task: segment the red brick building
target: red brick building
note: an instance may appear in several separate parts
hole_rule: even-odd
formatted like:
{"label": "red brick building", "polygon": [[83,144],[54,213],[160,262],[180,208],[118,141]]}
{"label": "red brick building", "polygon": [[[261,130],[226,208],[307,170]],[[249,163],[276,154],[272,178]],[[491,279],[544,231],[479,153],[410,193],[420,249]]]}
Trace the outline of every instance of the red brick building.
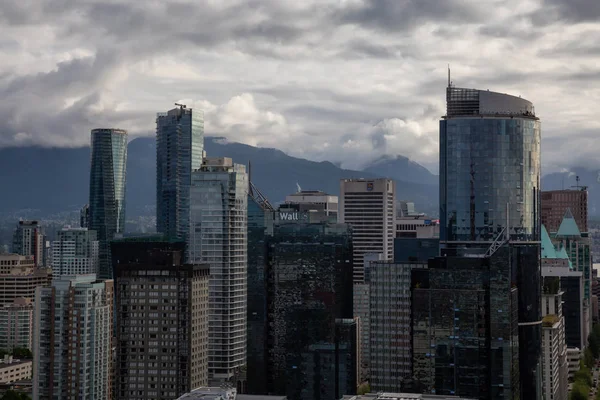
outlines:
{"label": "red brick building", "polygon": [[570,208],[578,227],[581,232],[588,232],[588,194],[587,190],[555,190],[551,191],[541,191],[541,220],[548,232],[556,232],[559,227],[567,208]]}

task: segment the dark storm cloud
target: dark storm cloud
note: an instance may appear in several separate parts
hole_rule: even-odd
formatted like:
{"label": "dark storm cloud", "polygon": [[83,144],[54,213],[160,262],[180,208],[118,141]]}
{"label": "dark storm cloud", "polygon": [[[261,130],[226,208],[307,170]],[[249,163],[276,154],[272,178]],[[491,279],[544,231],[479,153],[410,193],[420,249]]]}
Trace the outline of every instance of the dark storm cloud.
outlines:
{"label": "dark storm cloud", "polygon": [[396,32],[410,31],[414,27],[426,22],[441,22],[469,24],[480,20],[484,15],[482,9],[476,4],[458,0],[420,0],[416,1],[404,0],[365,0],[360,4],[341,10],[336,16],[338,21],[342,23],[356,24],[366,26],[372,29]]}
{"label": "dark storm cloud", "polygon": [[595,0],[544,0],[544,6],[541,12],[545,12],[545,14],[558,20],[566,20],[572,22],[597,22],[600,18],[600,2]]}

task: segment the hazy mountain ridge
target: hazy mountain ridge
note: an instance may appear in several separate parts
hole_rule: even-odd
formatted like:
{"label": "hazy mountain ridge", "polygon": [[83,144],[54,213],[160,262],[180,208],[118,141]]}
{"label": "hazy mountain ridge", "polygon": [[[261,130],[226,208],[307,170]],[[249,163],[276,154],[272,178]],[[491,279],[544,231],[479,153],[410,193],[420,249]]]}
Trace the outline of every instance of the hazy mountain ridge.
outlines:
{"label": "hazy mountain ridge", "polygon": [[[420,209],[432,213],[437,209],[438,196],[437,179],[434,184],[427,184],[425,178],[419,182],[406,181],[397,177],[411,177],[423,171],[420,165],[410,162],[411,170],[399,170],[396,174],[391,165],[398,159],[391,160],[387,163],[368,166],[367,171],[358,171],[343,169],[330,162],[316,162],[289,156],[278,149],[260,148],[238,143],[230,143],[218,137],[206,137],[205,150],[209,156],[231,157],[235,162],[251,166],[251,180],[274,203],[283,201],[286,195],[295,192],[297,183],[305,190],[322,190],[332,194],[339,194],[339,179],[346,178],[389,176],[398,180],[398,198],[414,201]],[[0,186],[7,189],[0,198],[0,211],[9,212],[26,209],[39,210],[39,217],[52,213],[76,210],[88,201],[90,147],[69,148],[20,147],[0,149]],[[155,189],[156,153],[154,138],[139,138],[131,141],[128,146],[127,175],[127,216],[133,216],[148,213],[148,208],[155,205],[156,197]]]}

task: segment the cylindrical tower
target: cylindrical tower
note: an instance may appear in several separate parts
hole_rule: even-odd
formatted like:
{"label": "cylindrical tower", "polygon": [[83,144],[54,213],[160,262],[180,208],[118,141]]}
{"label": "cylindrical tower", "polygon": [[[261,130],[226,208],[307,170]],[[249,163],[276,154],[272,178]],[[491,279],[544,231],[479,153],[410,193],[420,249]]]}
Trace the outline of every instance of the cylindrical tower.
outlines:
{"label": "cylindrical tower", "polygon": [[[501,243],[509,246],[506,262],[511,272],[507,280],[518,292],[519,373],[522,399],[539,399],[541,389],[539,364],[541,343],[540,274],[540,182],[541,160],[540,153],[541,137],[540,120],[536,117],[532,103],[522,98],[494,92],[459,88],[449,85],[447,92],[447,114],[440,123],[440,242],[447,253],[460,248],[462,252],[489,256]],[[494,313],[504,310],[489,310]],[[507,299],[508,308],[512,303]]]}
{"label": "cylindrical tower", "polygon": [[127,131],[120,129],[93,129],[91,133],[91,158],[89,204],[89,228],[97,232],[99,244],[99,257],[98,278],[103,279],[113,279],[109,244],[116,234],[124,232],[125,224],[125,198],[126,176],[127,146]]}

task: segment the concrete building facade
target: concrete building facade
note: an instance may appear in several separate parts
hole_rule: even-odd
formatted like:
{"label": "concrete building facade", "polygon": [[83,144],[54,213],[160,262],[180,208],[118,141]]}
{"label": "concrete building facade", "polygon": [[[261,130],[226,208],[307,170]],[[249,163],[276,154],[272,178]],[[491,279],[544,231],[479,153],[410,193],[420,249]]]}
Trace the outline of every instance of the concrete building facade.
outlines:
{"label": "concrete building facade", "polygon": [[338,218],[340,223],[344,223],[352,226],[353,236],[353,242],[354,282],[364,282],[364,255],[371,253],[383,254],[386,260],[393,260],[393,241],[395,236],[396,202],[396,193],[395,182],[390,179],[380,178],[382,179],[342,179],[340,183],[339,214]]}
{"label": "concrete building facade", "polygon": [[52,243],[52,273],[55,278],[65,275],[97,274],[98,270],[99,256],[99,243],[96,232],[83,228],[77,228],[65,227],[57,233],[57,240]]}
{"label": "concrete building facade", "polygon": [[17,298],[12,304],[8,304],[0,308],[0,349],[9,350],[16,348],[25,348],[33,351],[32,341],[33,335],[33,306],[32,299],[26,298]]}

